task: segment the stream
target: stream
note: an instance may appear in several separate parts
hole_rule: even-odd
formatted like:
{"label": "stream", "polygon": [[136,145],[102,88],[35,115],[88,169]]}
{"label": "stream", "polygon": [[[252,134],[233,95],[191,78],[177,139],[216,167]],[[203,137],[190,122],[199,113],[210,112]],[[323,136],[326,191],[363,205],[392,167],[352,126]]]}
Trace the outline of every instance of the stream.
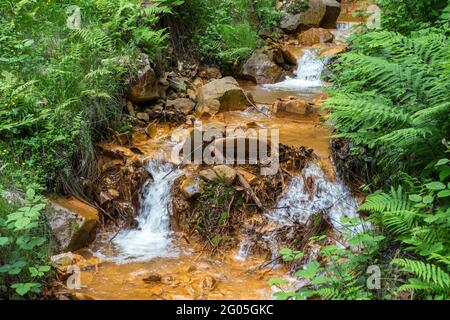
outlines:
{"label": "stream", "polygon": [[[132,230],[108,230],[101,233],[90,247],[79,252],[87,259],[98,259],[102,261],[97,267],[82,271],[81,278],[82,288],[78,292],[95,299],[272,299],[277,288],[267,285],[270,278],[284,278],[290,280],[293,287],[301,285],[289,276],[288,270],[281,264],[263,264],[268,258],[253,251],[255,243],[245,235],[253,232],[254,224],[250,223],[243,226],[239,246],[215,256],[210,256],[202,251],[202,245],[172,230],[170,222],[172,189],[174,182],[183,172],[168,161],[170,150],[178,144],[172,139],[177,129],[161,126],[153,139],[143,138],[134,144],[150,156],[146,168],[153,178],[144,187],[136,228]],[[302,172],[296,173],[284,194],[279,195],[277,208],[260,215],[270,227],[265,231],[263,239],[271,249],[272,257],[276,257],[280,248],[275,235],[277,229],[297,223],[306,223],[311,215],[319,211],[326,211],[336,233],[340,232],[340,219],[344,216],[352,217],[356,215],[357,202],[346,187],[334,173],[334,167],[330,159],[329,140],[329,128],[322,125],[319,116],[287,113],[281,112],[267,116],[252,108],[244,110],[219,113],[206,122],[224,122],[228,125],[238,125],[254,122],[265,128],[279,128],[281,143],[297,147],[304,146],[314,149],[318,159],[308,164]],[[269,85],[256,85],[247,81],[239,81],[245,92],[251,93],[259,109],[263,110],[281,98],[294,97],[312,101],[321,95],[326,84],[320,79],[325,65],[311,48],[301,48],[303,52],[299,58],[295,76],[289,77],[278,83]],[[309,178],[315,181],[312,193],[305,185]]]}

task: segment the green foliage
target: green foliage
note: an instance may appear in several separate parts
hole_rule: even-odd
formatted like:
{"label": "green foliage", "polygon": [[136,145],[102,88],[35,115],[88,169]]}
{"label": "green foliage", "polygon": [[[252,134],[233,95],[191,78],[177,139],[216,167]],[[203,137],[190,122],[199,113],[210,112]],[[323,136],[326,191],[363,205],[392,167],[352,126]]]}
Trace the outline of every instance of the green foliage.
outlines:
{"label": "green foliage", "polygon": [[35,189],[29,188],[25,195],[24,203],[20,207],[10,203],[0,193],[0,298],[34,297],[41,292],[42,286],[50,270],[47,259],[49,241],[46,232],[46,225],[42,214],[45,207],[42,197],[35,194]]}
{"label": "green foliage", "polygon": [[393,264],[403,267],[401,271],[417,276],[408,278],[408,284],[399,287],[400,291],[406,290],[415,291],[430,298],[437,298],[448,297],[450,282],[449,272],[450,268],[450,173],[449,160],[445,158],[435,162],[436,175],[440,181],[425,181],[418,186],[413,186],[407,193],[401,188],[396,189],[392,188],[391,193],[378,192],[370,196],[360,209],[372,212],[371,220],[384,227],[386,231],[395,236],[416,259],[397,259],[392,261]]}
{"label": "green foliage", "polygon": [[229,65],[242,60],[250,56],[253,51],[259,46],[258,31],[263,30],[270,32],[274,30],[280,17],[280,12],[275,9],[275,0],[186,0],[184,6],[180,8],[179,13],[183,22],[192,33],[192,47],[197,52],[199,57],[207,62],[217,63],[223,65]]}
{"label": "green foliage", "polygon": [[[290,291],[282,290],[276,293],[277,298],[283,300],[287,299],[304,300],[310,298],[315,298],[339,300],[366,300],[375,297],[366,287],[366,271],[368,266],[377,263],[377,254],[385,237],[379,235],[375,230],[369,230],[358,233],[353,231],[364,228],[365,222],[358,219],[344,219],[343,223],[343,227],[349,230],[345,235],[348,246],[344,247],[340,245],[326,245],[322,247],[320,254],[320,260],[326,263],[321,263],[315,260],[309,262],[301,269],[293,274],[306,283],[305,285],[297,291]],[[302,260],[303,253],[294,253],[288,249],[283,249],[282,256],[285,261]],[[269,284],[281,287],[286,283],[273,281]],[[315,240],[318,244],[324,245],[323,237],[320,237]]]}
{"label": "green foliage", "polygon": [[398,0],[394,1],[390,0],[378,0],[377,2],[382,10],[382,24],[384,28],[401,32],[408,32],[410,31],[428,27],[441,19],[444,8],[449,8],[448,4],[448,0]]}
{"label": "green foliage", "polygon": [[450,135],[450,110],[449,95],[450,81],[448,63],[449,58],[448,47],[450,43],[442,31],[426,30],[410,36],[404,36],[395,32],[383,31],[370,32],[353,38],[352,51],[342,55],[332,68],[336,75],[336,88],[332,91],[333,97],[326,102],[331,112],[329,120],[337,129],[336,137],[350,138],[355,145],[355,154],[369,154],[366,161],[387,175],[403,170],[411,172],[416,169],[421,168],[430,161],[442,155],[441,141]]}
{"label": "green foliage", "polygon": [[124,80],[139,68],[139,55],[142,50],[155,60],[163,56],[161,52],[167,47],[167,32],[159,26],[160,17],[171,12],[173,6],[181,5],[182,1],[159,0],[143,7],[138,0],[118,1],[94,0],[76,0],[69,4],[79,6],[81,13],[81,29],[72,29],[67,26],[67,20],[70,14],[64,1],[25,1],[0,3],[0,67],[2,71],[0,78],[0,148],[8,151],[0,160],[3,178],[20,186],[33,182],[55,189],[70,192],[78,192],[76,177],[86,177],[94,173],[94,141],[104,136],[109,126],[121,119],[122,107],[120,98],[124,87]]}

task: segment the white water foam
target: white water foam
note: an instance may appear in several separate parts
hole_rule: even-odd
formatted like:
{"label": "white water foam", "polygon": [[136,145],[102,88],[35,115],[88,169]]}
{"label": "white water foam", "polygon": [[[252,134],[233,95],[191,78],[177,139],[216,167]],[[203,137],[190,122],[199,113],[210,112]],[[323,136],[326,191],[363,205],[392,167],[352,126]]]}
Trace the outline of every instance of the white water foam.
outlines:
{"label": "white water foam", "polygon": [[150,160],[148,164],[147,169],[153,178],[153,182],[148,183],[145,188],[145,193],[142,200],[140,213],[137,218],[138,225],[137,229],[121,231],[112,242],[119,249],[119,254],[114,260],[119,263],[148,261],[154,258],[163,257],[173,257],[178,255],[178,250],[172,244],[172,233],[170,229],[170,219],[171,189],[173,184],[177,177],[181,174],[180,170],[174,170],[174,165],[158,160]]}
{"label": "white water foam", "polygon": [[[320,166],[314,163],[310,163],[304,169],[301,176],[297,176],[293,178],[287,191],[279,200],[276,209],[266,214],[268,218],[279,225],[290,226],[296,223],[306,224],[312,215],[319,212],[323,212],[327,215],[334,227],[335,231],[339,232],[343,231],[341,220],[344,217],[352,218],[357,216],[357,210],[358,204],[342,181],[338,179],[334,181],[327,180],[323,171]],[[310,178],[312,182],[312,190],[309,190],[306,182]]]}
{"label": "white water foam", "polygon": [[298,67],[295,72],[296,78],[287,77],[284,81],[278,83],[272,84],[267,84],[263,86],[264,88],[271,89],[301,91],[308,88],[313,88],[322,87],[324,84],[321,79],[321,75],[324,69],[324,64],[312,49],[305,50],[303,55],[298,61]]}

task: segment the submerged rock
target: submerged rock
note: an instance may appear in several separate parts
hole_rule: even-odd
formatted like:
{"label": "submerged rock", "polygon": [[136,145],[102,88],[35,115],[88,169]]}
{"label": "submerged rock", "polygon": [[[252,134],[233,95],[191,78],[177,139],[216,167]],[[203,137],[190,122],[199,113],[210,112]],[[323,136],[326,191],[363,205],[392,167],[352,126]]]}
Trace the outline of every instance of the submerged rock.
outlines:
{"label": "submerged rock", "polygon": [[262,50],[257,50],[245,63],[242,68],[242,76],[247,79],[249,79],[259,84],[265,84],[274,83],[278,81],[282,75],[282,68],[277,65],[271,58],[269,54]]}
{"label": "submerged rock", "polygon": [[280,100],[276,102],[273,106],[272,111],[276,113],[279,112],[285,112],[299,114],[308,115],[312,114],[316,112],[316,110],[313,105],[308,102],[307,100],[301,99],[290,99],[288,100]]}
{"label": "submerged rock", "polygon": [[196,108],[197,113],[213,115],[219,112],[224,111],[240,110],[246,106],[250,105],[246,97],[244,92],[240,87],[237,81],[232,77],[227,77],[210,82],[199,88],[198,95],[198,102]]}
{"label": "submerged rock", "polygon": [[143,279],[144,282],[149,283],[161,282],[162,278],[163,277],[159,274],[157,273],[153,273],[147,276],[147,277]]}
{"label": "submerged rock", "polygon": [[49,210],[47,217],[52,233],[56,240],[60,251],[74,251],[82,248],[87,245],[95,239],[96,231],[99,221],[99,214],[97,209],[73,198],[65,199],[60,199],[50,200],[49,205]]}

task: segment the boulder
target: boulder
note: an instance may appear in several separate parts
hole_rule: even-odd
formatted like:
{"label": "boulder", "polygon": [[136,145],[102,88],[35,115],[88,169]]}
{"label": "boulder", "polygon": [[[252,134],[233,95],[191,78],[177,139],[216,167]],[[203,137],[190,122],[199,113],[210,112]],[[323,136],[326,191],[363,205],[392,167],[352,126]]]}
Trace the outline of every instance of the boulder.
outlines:
{"label": "boulder", "polygon": [[274,113],[281,112],[285,112],[299,114],[307,115],[312,114],[315,112],[314,106],[307,101],[308,100],[298,99],[291,99],[289,100],[278,100],[273,106],[273,111]]}
{"label": "boulder", "polygon": [[285,46],[281,48],[285,61],[293,65],[297,65],[299,59],[302,55],[302,50],[300,47],[290,46]]}
{"label": "boulder", "polygon": [[236,177],[236,171],[232,168],[226,165],[218,165],[213,168],[214,171],[220,179],[224,182],[228,184],[232,184],[234,181]]}
{"label": "boulder", "polygon": [[299,39],[302,45],[311,46],[315,44],[324,43],[329,43],[333,41],[334,37],[332,33],[325,29],[321,28],[310,28],[310,29],[300,34]]}
{"label": "boulder", "polygon": [[201,180],[193,178],[188,178],[184,179],[180,186],[180,189],[181,193],[186,200],[194,198],[198,196],[203,192],[204,188],[204,184]]}
{"label": "boulder", "polygon": [[280,24],[280,28],[285,31],[288,32],[295,32],[298,28],[300,24],[300,14],[293,14],[283,11],[281,17]]}
{"label": "boulder", "polygon": [[282,68],[277,65],[271,58],[267,53],[262,50],[257,50],[245,63],[242,68],[242,77],[253,81],[259,84],[263,84],[274,83],[278,81],[282,75]]}
{"label": "boulder", "polygon": [[206,170],[202,170],[199,172],[199,176],[203,179],[208,182],[214,182],[218,180],[218,177],[215,171],[211,169],[204,169]]}
{"label": "boulder", "polygon": [[128,94],[128,98],[134,103],[141,103],[155,100],[165,97],[165,93],[168,87],[159,81],[153,69],[148,65],[141,69],[138,73],[137,78],[132,81]]}
{"label": "boulder", "polygon": [[280,28],[287,32],[296,32],[299,28],[312,27],[316,27],[320,26],[321,22],[324,17],[326,13],[326,6],[323,0],[309,0],[309,6],[307,10],[303,12],[296,14],[292,14],[288,12],[282,12],[282,17],[280,23]]}
{"label": "boulder", "polygon": [[346,51],[347,50],[347,46],[345,45],[336,45],[338,46],[329,47],[331,48],[322,49],[320,53],[320,57],[327,57],[336,55]]}
{"label": "boulder", "polygon": [[195,104],[191,99],[185,98],[177,98],[179,99],[172,100],[168,100],[166,104],[167,107],[175,109],[175,110],[187,115],[187,114],[191,113],[194,108],[195,108]]}
{"label": "boulder", "polygon": [[340,14],[341,9],[341,5],[338,1],[334,0],[323,0],[323,1],[326,6],[326,12],[321,22],[321,26],[327,28],[336,28],[336,22]]}
{"label": "boulder", "polygon": [[82,248],[90,243],[95,239],[96,229],[99,223],[99,213],[97,209],[82,202],[74,198],[64,199],[66,198],[60,198],[49,201],[49,208],[47,218],[51,231],[55,238],[59,248],[62,251],[74,251]]}
{"label": "boulder", "polygon": [[225,111],[240,110],[250,105],[244,92],[240,87],[237,81],[232,77],[226,77],[208,83],[199,88],[198,93],[198,102],[196,108],[196,112],[200,114],[208,114],[213,115],[219,112]]}

